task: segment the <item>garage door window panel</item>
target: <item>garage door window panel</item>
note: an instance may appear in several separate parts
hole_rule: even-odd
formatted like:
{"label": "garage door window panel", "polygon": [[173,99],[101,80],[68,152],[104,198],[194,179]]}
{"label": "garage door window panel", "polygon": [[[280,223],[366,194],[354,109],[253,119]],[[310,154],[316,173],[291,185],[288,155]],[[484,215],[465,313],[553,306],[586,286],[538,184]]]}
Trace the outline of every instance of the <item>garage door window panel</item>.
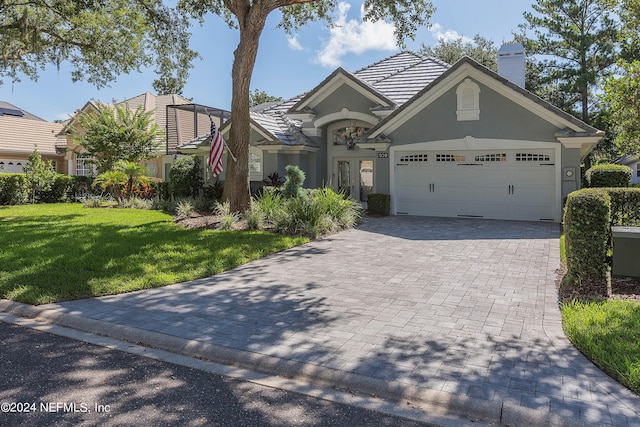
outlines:
{"label": "garage door window panel", "polygon": [[474,161],[479,162],[506,162],[507,160],[507,154],[505,153],[491,153],[493,154],[488,154],[476,155],[474,159]]}

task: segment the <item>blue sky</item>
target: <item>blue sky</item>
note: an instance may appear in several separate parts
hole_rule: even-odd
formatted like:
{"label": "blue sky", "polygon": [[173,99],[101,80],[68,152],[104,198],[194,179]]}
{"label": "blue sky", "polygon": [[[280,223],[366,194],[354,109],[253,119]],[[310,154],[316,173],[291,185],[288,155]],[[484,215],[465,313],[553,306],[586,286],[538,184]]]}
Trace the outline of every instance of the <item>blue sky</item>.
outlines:
{"label": "blue sky", "polygon": [[[361,19],[362,0],[342,1],[335,17],[341,25],[331,29],[320,23],[305,27],[293,39],[277,28],[278,16],[273,13],[268,21],[260,42],[257,61],[252,80],[252,89],[264,90],[271,95],[288,98],[312,89],[338,66],[354,71],[398,52],[393,35],[393,28],[385,23],[363,23]],[[104,102],[121,101],[147,91],[153,92],[152,83],[156,75],[151,71],[121,76],[108,87],[99,90],[87,83],[71,81],[70,70],[64,63],[60,70],[53,66],[47,68],[36,82],[23,78],[21,82],[12,83],[6,80],[0,87],[0,99],[13,104],[49,121],[68,118],[71,113],[92,99]],[[431,27],[420,29],[414,41],[407,41],[407,49],[418,50],[421,44],[436,45],[439,38],[452,39],[460,37],[471,38],[477,34],[492,40],[498,45],[511,39],[511,33],[524,21],[523,13],[530,10],[534,0],[432,0],[437,9],[431,20]],[[234,51],[238,39],[237,32],[228,28],[217,16],[210,15],[202,28],[196,24],[193,28],[192,46],[203,58],[196,60],[183,94],[197,103],[230,110],[231,98],[231,69]]]}

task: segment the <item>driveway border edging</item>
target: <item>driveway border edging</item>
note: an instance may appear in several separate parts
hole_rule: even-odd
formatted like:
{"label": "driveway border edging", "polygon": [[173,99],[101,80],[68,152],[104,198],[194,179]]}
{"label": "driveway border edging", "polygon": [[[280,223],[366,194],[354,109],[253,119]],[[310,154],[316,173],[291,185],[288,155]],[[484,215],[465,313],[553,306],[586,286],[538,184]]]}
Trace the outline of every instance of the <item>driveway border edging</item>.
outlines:
{"label": "driveway border edging", "polygon": [[70,314],[55,309],[39,307],[0,298],[0,311],[16,316],[28,318],[93,334],[166,351],[173,353],[260,372],[279,375],[284,377],[346,389],[350,391],[371,395],[395,401],[407,400],[426,406],[423,410],[444,410],[458,416],[463,416],[471,420],[499,425],[512,426],[525,425],[533,427],[576,426],[585,426],[585,422],[574,418],[568,418],[543,410],[532,409],[507,403],[489,401],[442,391],[422,388],[394,381],[387,381],[362,375],[276,357],[193,340]]}

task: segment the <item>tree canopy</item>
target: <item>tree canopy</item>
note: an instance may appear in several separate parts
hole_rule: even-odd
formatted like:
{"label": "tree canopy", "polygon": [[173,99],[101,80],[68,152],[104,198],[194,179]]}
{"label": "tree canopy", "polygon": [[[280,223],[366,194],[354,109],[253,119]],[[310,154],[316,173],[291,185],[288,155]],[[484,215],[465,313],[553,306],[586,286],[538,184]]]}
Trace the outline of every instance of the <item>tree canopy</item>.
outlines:
{"label": "tree canopy", "polygon": [[497,71],[497,59],[498,49],[494,44],[494,42],[477,34],[472,40],[467,42],[461,37],[453,41],[439,40],[438,45],[432,47],[423,43],[420,50],[422,54],[439,59],[449,64],[453,64],[463,57],[468,56],[493,71]]}
{"label": "tree canopy", "polygon": [[250,93],[250,98],[249,102],[251,107],[253,107],[264,103],[282,101],[282,97],[278,97],[267,94],[265,91],[254,89],[254,91]]}
{"label": "tree canopy", "polygon": [[97,104],[97,111],[91,110],[82,112],[77,116],[78,126],[74,127],[71,134],[79,149],[78,154],[89,156],[97,167],[98,173],[103,173],[112,169],[118,161],[124,161],[137,163],[156,156],[160,145],[160,139],[164,133],[158,126],[153,117],[153,111],[144,111],[141,106],[133,112],[127,104],[118,104],[114,106],[103,104]]}
{"label": "tree canopy", "polygon": [[[279,27],[288,33],[293,33],[308,22],[321,20],[332,23],[332,13],[338,6],[338,0],[255,0],[248,2],[244,0],[178,0],[178,9],[203,23],[207,14],[211,13],[222,17],[229,26],[239,30],[239,42],[235,51],[232,69],[232,127],[230,133],[229,147],[236,157],[238,161],[227,161],[223,199],[229,201],[232,211],[244,211],[248,208],[250,199],[249,166],[248,162],[250,126],[249,108],[250,85],[261,35],[268,16],[277,9],[281,14]],[[406,38],[413,38],[419,28],[426,25],[434,9],[429,0],[363,0],[364,21],[388,20],[394,25],[397,44],[402,47]]]}
{"label": "tree canopy", "polygon": [[0,5],[0,85],[5,77],[19,82],[21,73],[33,80],[37,79],[40,71],[50,64],[59,66],[64,62],[71,63],[73,81],[86,80],[98,87],[104,86],[120,75],[152,66],[159,75],[158,84],[180,89],[185,85],[192,60],[198,55],[189,48],[189,21],[185,15],[163,4],[162,0],[111,0],[89,1],[67,0],[1,0]]}
{"label": "tree canopy", "polygon": [[635,152],[640,154],[640,61],[626,62],[620,62],[621,74],[608,78],[604,86],[604,93],[602,98],[609,111],[610,119],[614,131],[616,135],[614,140],[620,152],[625,153]]}
{"label": "tree canopy", "polygon": [[533,37],[521,37],[528,55],[540,55],[546,57],[541,62],[539,84],[544,87],[546,85],[565,95],[560,100],[564,105],[559,106],[566,109],[570,106],[579,104],[579,115],[585,123],[590,121],[589,113],[594,88],[598,86],[600,79],[618,58],[619,43],[619,21],[615,19],[618,0],[539,0],[531,6],[534,11],[523,14],[528,24],[520,26],[522,31],[533,30]]}

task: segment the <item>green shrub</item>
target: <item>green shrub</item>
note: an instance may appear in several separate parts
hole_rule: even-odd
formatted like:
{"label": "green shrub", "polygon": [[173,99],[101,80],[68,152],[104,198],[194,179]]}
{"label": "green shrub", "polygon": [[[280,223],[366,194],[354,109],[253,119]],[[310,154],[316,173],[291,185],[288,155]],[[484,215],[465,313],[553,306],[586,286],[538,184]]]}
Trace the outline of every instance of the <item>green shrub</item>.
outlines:
{"label": "green shrub", "polygon": [[244,213],[244,218],[247,222],[248,228],[252,230],[259,230],[264,228],[265,216],[261,209],[259,203],[252,199],[250,209]]}
{"label": "green shrub", "polygon": [[564,222],[566,241],[568,274],[572,278],[598,284],[596,293],[606,297],[607,293],[606,275],[607,271],[606,258],[610,219],[611,198],[604,189],[583,189],[569,194],[565,207]]}
{"label": "green shrub", "polygon": [[203,184],[203,170],[198,156],[187,156],[177,159],[171,167],[169,175],[172,194],[175,197],[197,197]]}
{"label": "green shrub", "polygon": [[611,198],[611,209],[610,222],[612,226],[636,226],[640,225],[640,188],[631,188],[607,188],[605,189]]}
{"label": "green shrub", "polygon": [[176,215],[181,218],[185,218],[189,217],[193,214],[194,210],[194,204],[193,199],[183,199],[178,202],[176,208]]}
{"label": "green shrub", "polygon": [[373,193],[368,195],[367,202],[367,208],[370,213],[384,216],[388,216],[390,213],[390,199],[391,199],[389,194],[379,194]]}
{"label": "green shrub", "polygon": [[349,198],[346,198],[344,194],[337,193],[332,189],[328,187],[325,187],[311,191],[311,197],[314,203],[319,205],[321,211],[329,215],[339,228],[352,228],[356,226],[361,216],[361,205],[357,202]]}
{"label": "green shrub", "polygon": [[68,175],[60,174],[56,174],[53,182],[49,189],[39,192],[39,201],[46,203],[56,203],[65,202],[70,199],[70,193],[72,193],[73,185],[73,177]]}
{"label": "green shrub", "polygon": [[207,214],[212,212],[215,206],[216,201],[212,199],[208,198],[204,196],[200,196],[195,199],[193,205],[196,212],[204,214]]}
{"label": "green shrub", "polygon": [[151,186],[153,195],[152,197],[161,200],[169,200],[171,197],[171,192],[170,183],[166,181],[151,181],[149,185]]}
{"label": "green shrub", "polygon": [[274,187],[266,187],[260,196],[259,196],[254,199],[256,204],[263,213],[265,221],[272,224],[275,224],[279,211],[283,209],[284,200],[279,190]]}
{"label": "green shrub", "polygon": [[304,192],[302,186],[306,177],[303,171],[299,169],[299,167],[293,165],[289,165],[285,167],[286,171],[286,180],[284,186],[283,195],[287,198],[302,197]]}
{"label": "green shrub", "polygon": [[601,164],[591,167],[586,173],[586,177],[589,187],[628,187],[630,184],[632,173],[632,169],[628,166],[613,164]]}
{"label": "green shrub", "polygon": [[221,200],[224,188],[223,183],[219,181],[212,182],[214,183],[207,184],[202,187],[202,195],[205,199],[209,200],[210,205],[213,205],[215,201]]}
{"label": "green shrub", "polygon": [[89,195],[84,198],[83,202],[83,206],[87,208],[100,208],[106,205],[109,201],[109,199],[101,195]]}
{"label": "green shrub", "polygon": [[276,216],[276,228],[281,232],[287,234],[300,234],[311,235],[315,237],[320,235],[337,229],[337,226],[330,216],[322,209],[322,205],[316,202],[307,195],[301,195],[303,196],[286,199],[284,208]]}
{"label": "green shrub", "polygon": [[88,176],[72,176],[71,179],[72,183],[67,196],[67,200],[78,200],[89,195],[99,195],[100,193],[93,188],[93,178]]}
{"label": "green shrub", "polygon": [[25,204],[29,201],[30,185],[26,175],[17,173],[0,173],[0,205],[14,205]]}

